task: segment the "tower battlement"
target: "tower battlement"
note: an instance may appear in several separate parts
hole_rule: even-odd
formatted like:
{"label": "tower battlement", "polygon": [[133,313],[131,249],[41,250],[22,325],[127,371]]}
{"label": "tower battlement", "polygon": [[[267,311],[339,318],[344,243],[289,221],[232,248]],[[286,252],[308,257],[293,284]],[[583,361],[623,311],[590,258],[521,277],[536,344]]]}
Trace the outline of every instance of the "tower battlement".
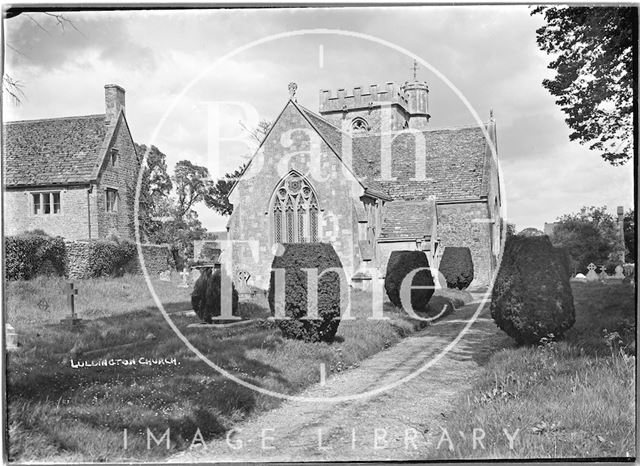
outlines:
{"label": "tower battlement", "polygon": [[373,106],[379,106],[382,102],[401,105],[403,108],[408,109],[409,101],[405,95],[402,86],[393,82],[387,82],[385,85],[379,86],[377,84],[371,85],[367,88],[358,87],[354,87],[351,93],[347,94],[344,88],[338,89],[336,93],[332,94],[331,90],[320,90],[320,113],[370,108]]}

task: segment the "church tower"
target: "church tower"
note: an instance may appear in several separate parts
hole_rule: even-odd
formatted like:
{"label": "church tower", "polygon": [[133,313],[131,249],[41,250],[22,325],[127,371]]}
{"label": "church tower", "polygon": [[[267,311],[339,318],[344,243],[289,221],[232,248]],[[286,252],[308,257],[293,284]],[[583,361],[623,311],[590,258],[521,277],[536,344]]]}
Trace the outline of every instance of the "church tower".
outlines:
{"label": "church tower", "polygon": [[413,73],[413,81],[404,83],[402,90],[408,103],[408,107],[409,119],[408,124],[410,129],[427,130],[430,117],[428,106],[428,98],[429,90],[426,82],[417,81],[417,74],[418,64],[414,60]]}
{"label": "church tower", "polygon": [[427,130],[429,121],[428,97],[429,89],[427,83],[417,80],[417,63],[414,61],[414,72],[413,81],[408,81],[401,85],[389,82],[382,86],[371,85],[367,90],[356,86],[350,94],[343,89],[338,89],[334,96],[330,90],[320,90],[320,114],[337,127],[351,133],[354,137],[390,131],[399,131],[406,129]]}
{"label": "church tower", "polygon": [[412,81],[414,82],[407,82],[403,87],[404,94],[408,102],[408,109],[409,116],[408,125],[410,129],[424,130],[428,129],[428,125],[430,117],[428,107],[428,96],[429,90],[426,82]]}

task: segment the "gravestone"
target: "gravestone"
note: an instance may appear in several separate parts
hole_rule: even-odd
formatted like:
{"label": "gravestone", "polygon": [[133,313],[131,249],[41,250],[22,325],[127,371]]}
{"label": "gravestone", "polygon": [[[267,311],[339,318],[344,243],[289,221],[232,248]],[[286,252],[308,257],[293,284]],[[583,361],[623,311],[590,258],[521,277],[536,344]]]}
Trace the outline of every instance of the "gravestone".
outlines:
{"label": "gravestone", "polygon": [[7,323],[5,325],[6,351],[14,351],[18,349],[19,344],[18,339],[18,335],[13,326]]}
{"label": "gravestone", "polygon": [[588,272],[585,278],[589,282],[593,282],[598,280],[599,278],[596,272],[595,271],[597,267],[592,263],[591,263],[587,266]]}
{"label": "gravestone", "polygon": [[625,277],[624,273],[624,269],[622,265],[617,265],[615,268],[615,273],[614,278],[620,279],[624,279]]}
{"label": "gravestone", "polygon": [[190,275],[190,274],[187,268],[185,267],[181,273],[180,271],[180,274],[182,278],[182,283],[179,285],[178,286],[182,288],[189,288],[188,279],[188,278]]}
{"label": "gravestone", "polygon": [[70,312],[69,316],[60,320],[64,324],[68,324],[74,326],[80,324],[81,319],[77,317],[75,310],[75,297],[78,293],[78,290],[73,282],[70,282],[65,285],[63,289],[64,292],[67,296],[67,301]]}
{"label": "gravestone", "polygon": [[248,284],[248,280],[249,280],[251,276],[249,272],[244,270],[237,271],[238,284],[237,291],[239,295],[243,296],[253,294]]}
{"label": "gravestone", "polygon": [[578,273],[574,278],[575,281],[579,281],[584,282],[586,281],[586,276],[584,274],[580,273]]}
{"label": "gravestone", "polygon": [[162,272],[159,274],[159,278],[161,281],[170,282],[171,280],[171,271],[169,270],[165,270],[167,271]]}
{"label": "gravestone", "polygon": [[602,265],[603,266],[600,266],[601,271],[599,275],[600,280],[602,280],[603,281],[608,279],[609,277],[609,276],[606,272],[606,266]]}

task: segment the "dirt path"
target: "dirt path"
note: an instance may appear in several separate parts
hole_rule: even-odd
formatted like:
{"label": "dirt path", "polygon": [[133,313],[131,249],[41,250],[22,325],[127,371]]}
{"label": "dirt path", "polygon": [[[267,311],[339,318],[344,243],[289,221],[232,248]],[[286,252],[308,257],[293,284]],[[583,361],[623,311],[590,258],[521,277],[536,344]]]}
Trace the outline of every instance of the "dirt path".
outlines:
{"label": "dirt path", "polygon": [[[418,459],[438,457],[431,433],[440,432],[439,428],[458,394],[469,387],[475,375],[492,352],[509,342],[488,316],[488,305],[460,342],[433,366],[412,380],[387,392],[347,402],[333,403],[286,401],[278,408],[248,420],[240,425],[227,442],[225,438],[207,442],[206,448],[201,446],[174,456],[170,461],[182,462],[201,461],[278,461]],[[455,338],[477,309],[478,303],[460,309],[441,321],[392,347],[362,362],[360,367],[328,378],[325,385],[317,384],[304,391],[301,395],[309,397],[325,397],[365,392],[402,378],[422,366]]]}

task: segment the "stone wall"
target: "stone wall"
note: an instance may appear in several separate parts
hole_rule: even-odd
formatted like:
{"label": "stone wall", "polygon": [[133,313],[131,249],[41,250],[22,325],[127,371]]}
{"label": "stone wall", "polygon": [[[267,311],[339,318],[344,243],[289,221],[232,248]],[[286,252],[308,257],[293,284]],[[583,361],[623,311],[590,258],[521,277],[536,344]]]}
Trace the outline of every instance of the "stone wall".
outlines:
{"label": "stone wall", "polygon": [[[91,242],[87,241],[65,241],[67,257],[67,263],[68,277],[72,279],[80,279],[89,278],[88,262],[90,257],[90,248]],[[175,270],[175,264],[170,250],[168,245],[142,244],[142,248],[145,264],[148,273],[153,276],[169,269]],[[137,254],[134,259],[124,267],[128,273],[142,274],[142,269]]]}
{"label": "stone wall", "polygon": [[[61,236],[72,240],[89,238],[89,221],[87,203],[88,199],[88,186],[82,187],[61,187],[54,189],[7,189],[4,194],[4,215],[5,235],[14,235],[28,230],[41,229],[51,236]],[[32,194],[42,192],[60,192],[60,212],[56,214],[34,214]]]}
{"label": "stone wall", "polygon": [[[323,141],[319,141],[308,122],[293,104],[289,103],[263,144],[262,155],[255,158],[229,197],[235,208],[229,222],[230,239],[235,243],[232,257],[233,275],[235,279],[239,271],[246,271],[251,274],[248,285],[263,289],[268,288],[272,261],[274,256],[274,246],[271,208],[274,191],[282,179],[293,170],[305,177],[317,195],[319,210],[319,241],[332,244],[349,276],[359,265],[359,254],[354,239],[358,228],[354,232],[353,205],[359,203],[364,190],[354,177],[343,168],[343,164]],[[249,244],[244,242],[254,241],[256,247],[254,256]]]}
{"label": "stone wall", "polygon": [[[121,119],[118,124],[115,136],[107,151],[107,156],[104,162],[99,180],[95,189],[98,237],[107,238],[113,234],[122,239],[134,239],[134,212],[133,205],[139,166],[139,161],[130,135],[125,120]],[[117,212],[107,212],[106,205],[107,189],[114,189],[118,191],[118,199]],[[117,160],[114,168],[111,157],[112,149],[117,149]]]}
{"label": "stone wall", "polygon": [[[167,245],[143,244],[142,248],[146,270],[152,276],[157,275],[166,270],[175,270],[176,268],[175,262],[169,246]],[[136,258],[134,271],[139,274],[142,274],[142,268],[137,258]]]}

